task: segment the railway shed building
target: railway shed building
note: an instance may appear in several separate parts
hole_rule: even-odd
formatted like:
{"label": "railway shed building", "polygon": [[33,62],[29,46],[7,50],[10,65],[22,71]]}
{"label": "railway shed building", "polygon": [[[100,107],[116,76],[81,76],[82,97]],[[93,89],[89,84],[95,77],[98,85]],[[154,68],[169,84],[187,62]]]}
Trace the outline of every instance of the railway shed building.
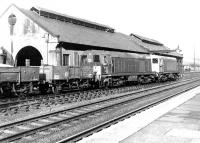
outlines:
{"label": "railway shed building", "polygon": [[[0,17],[1,30],[0,37],[1,58],[1,62],[11,65],[20,66],[29,65],[34,66],[38,66],[42,64],[51,65],[60,65],[79,66],[79,54],[85,50],[96,50],[119,51],[136,53],[145,54],[159,54],[164,50],[170,50],[162,44],[137,35],[131,35],[131,36],[116,32],[112,27],[105,25],[100,24],[82,19],[73,17],[42,8],[38,7],[33,7],[29,10],[17,7],[16,5],[12,4],[5,11]],[[174,54],[166,52],[165,51],[165,55],[168,55],[183,58],[175,52]]]}
{"label": "railway shed building", "polygon": [[[132,38],[130,36],[115,32],[114,29],[108,26],[80,19],[50,11],[42,8],[33,7],[29,10],[22,9],[13,4],[2,14],[0,19],[1,29],[0,38],[3,39],[1,44],[1,48],[9,63],[6,63],[18,66],[24,66],[26,59],[30,59],[30,65],[35,66],[40,65],[42,59],[43,64],[54,65],[75,65],[79,63],[75,60],[80,52],[88,49],[103,50],[112,50],[125,51],[148,54],[147,50],[141,47],[133,41],[129,40]],[[11,19],[12,23],[8,23],[9,19]]]}

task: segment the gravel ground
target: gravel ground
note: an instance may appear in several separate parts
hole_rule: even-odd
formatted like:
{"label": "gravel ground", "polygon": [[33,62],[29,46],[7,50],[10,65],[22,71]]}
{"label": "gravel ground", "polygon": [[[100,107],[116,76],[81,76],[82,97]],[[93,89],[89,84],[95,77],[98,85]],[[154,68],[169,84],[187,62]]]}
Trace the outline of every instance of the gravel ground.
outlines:
{"label": "gravel ground", "polygon": [[95,101],[99,101],[105,99],[116,96],[119,96],[123,94],[116,94],[114,95],[106,96],[90,100],[83,101],[71,103],[61,104],[56,105],[52,105],[49,107],[45,106],[45,105],[40,107],[39,109],[30,109],[30,111],[19,111],[19,113],[15,114],[11,114],[7,116],[3,115],[0,114],[0,126],[6,124],[22,120],[37,116],[45,114],[50,113],[57,111],[74,107],[81,105],[87,104]]}
{"label": "gravel ground", "polygon": [[[74,123],[74,125],[67,127],[59,131],[56,131],[52,133],[47,135],[43,135],[38,138],[35,140],[30,140],[31,143],[55,143],[55,142],[67,137],[74,134],[79,133],[79,132],[84,130],[95,126],[100,124],[104,122],[112,119],[126,112],[132,111],[134,108],[139,107],[140,107],[141,104],[136,105],[136,103],[133,107],[133,104],[129,104],[125,106],[124,107],[124,108],[117,109],[113,109],[113,110],[102,113],[105,115],[100,114],[95,116],[89,117],[84,120],[80,122],[80,120],[78,123]],[[27,141],[28,140],[21,142],[20,140],[20,143],[26,143]]]}
{"label": "gravel ground", "polygon": [[[53,143],[61,138],[63,138],[70,135],[78,132],[85,129],[93,126],[102,122],[106,120],[111,119],[121,112],[123,113],[124,112],[123,110],[125,109],[120,109],[123,111],[117,111],[117,112],[113,114],[109,113],[102,117],[102,116],[97,117],[99,118],[93,117],[87,118],[80,122],[82,124],[75,122],[73,126],[65,127],[64,126],[62,130],[58,130],[56,129],[50,134],[45,135],[45,134],[41,136],[42,132],[40,135],[34,135],[37,139],[33,141],[32,138],[32,137],[26,137],[26,139],[29,139],[30,138],[30,140],[24,140],[26,141],[20,140],[20,143],[22,142],[24,143],[28,142],[41,143],[45,143],[49,142],[50,143],[52,142]],[[98,101],[118,96],[123,95],[123,93],[119,94],[111,95],[110,96],[106,95],[103,97],[98,98],[90,100],[71,103],[60,105],[51,105],[51,107],[48,107],[44,106],[39,109],[33,109],[27,112],[23,111],[19,111],[21,112],[16,114],[6,116],[0,115],[0,125],[2,125],[18,121],[41,115],[57,111],[74,107],[90,103],[96,101]]]}
{"label": "gravel ground", "polygon": [[6,116],[4,115],[0,115],[0,125],[2,125],[18,121],[25,119],[26,119],[37,116],[49,113],[56,111],[59,111],[60,110],[69,108],[77,106],[81,104],[85,104],[89,102],[87,101],[83,101],[81,102],[69,103],[61,105],[62,104],[58,105],[51,105],[50,107],[44,106],[42,106],[38,109],[30,109],[32,110],[25,112],[27,111],[19,111],[19,113]]}

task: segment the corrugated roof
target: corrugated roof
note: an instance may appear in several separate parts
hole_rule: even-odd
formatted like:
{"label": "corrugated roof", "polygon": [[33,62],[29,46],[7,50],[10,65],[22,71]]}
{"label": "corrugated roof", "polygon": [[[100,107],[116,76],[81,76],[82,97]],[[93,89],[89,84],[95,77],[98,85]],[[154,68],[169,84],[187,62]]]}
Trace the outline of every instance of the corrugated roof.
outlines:
{"label": "corrugated roof", "polygon": [[156,40],[152,39],[142,36],[135,34],[131,33],[130,35],[136,37],[136,38],[141,40],[142,42],[150,44],[162,46],[163,44]]}
{"label": "corrugated roof", "polygon": [[20,11],[22,12],[40,26],[52,35],[55,36],[59,37],[59,41],[61,42],[65,42],[79,44],[95,46],[99,47],[110,48],[114,49],[131,51],[133,52],[148,53],[148,51],[137,44],[135,41],[131,40],[131,37],[127,35],[120,33],[113,33],[97,30],[90,28],[85,27],[63,22],[57,20],[39,16],[39,15],[31,11],[19,8]]}
{"label": "corrugated roof", "polygon": [[30,9],[34,11],[34,9],[36,9],[40,11],[43,11],[51,13],[62,16],[67,17],[73,19],[74,19],[88,23],[89,23],[100,26],[105,27],[112,29],[115,29],[107,25],[101,24],[87,20],[80,18],[75,17],[64,14],[59,13],[48,9],[43,8],[36,6],[37,7],[33,7]]}
{"label": "corrugated roof", "polygon": [[[165,46],[161,43],[157,41],[151,39],[136,35],[137,34],[131,34],[132,40],[136,41],[137,43],[145,48],[150,51],[158,51],[165,50],[169,50],[169,48]],[[143,41],[145,40],[149,41],[154,42],[152,43],[148,43]],[[155,42],[155,43],[159,43],[157,44],[152,44]]]}
{"label": "corrugated roof", "polygon": [[131,34],[130,36],[132,39],[133,40],[139,45],[143,47],[148,50],[148,51],[153,53],[158,54],[169,56],[178,57],[183,57],[183,55],[176,52],[170,52],[170,48],[167,47],[163,44],[155,40],[141,36],[135,34]]}

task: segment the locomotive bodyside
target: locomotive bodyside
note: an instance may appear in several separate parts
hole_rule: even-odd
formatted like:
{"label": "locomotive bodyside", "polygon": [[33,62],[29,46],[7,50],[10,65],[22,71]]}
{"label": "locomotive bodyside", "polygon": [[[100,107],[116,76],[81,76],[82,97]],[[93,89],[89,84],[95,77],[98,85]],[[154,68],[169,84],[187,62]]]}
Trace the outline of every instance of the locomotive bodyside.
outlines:
{"label": "locomotive bodyside", "polygon": [[175,80],[179,78],[180,77],[182,72],[181,72],[180,68],[182,64],[177,58],[171,57],[161,56],[155,55],[151,55],[152,65],[152,71],[156,72],[158,75],[158,80],[163,81],[167,81],[165,80],[171,79]]}
{"label": "locomotive bodyside", "polygon": [[151,72],[151,60],[149,59],[141,59],[131,58],[127,58],[113,57],[112,60],[113,67],[112,71],[112,75],[126,74],[130,75],[147,74]]}
{"label": "locomotive bodyside", "polygon": [[95,52],[95,54],[98,53],[102,60],[100,62],[101,66],[99,65],[95,66],[95,68],[94,72],[96,72],[98,76],[97,77],[98,80],[100,80],[104,87],[108,85],[111,86],[115,85],[124,84],[128,81],[138,81],[143,83],[146,82],[150,82],[155,80],[156,76],[154,72],[152,72],[151,65],[151,60],[149,55],[145,54],[129,53],[125,52],[121,52],[105,51],[107,52],[101,51]]}
{"label": "locomotive bodyside", "polygon": [[167,58],[163,59],[163,63],[164,67],[163,70],[164,68],[164,72],[172,73],[176,72],[180,72],[178,70],[178,65],[176,59],[165,59]]}

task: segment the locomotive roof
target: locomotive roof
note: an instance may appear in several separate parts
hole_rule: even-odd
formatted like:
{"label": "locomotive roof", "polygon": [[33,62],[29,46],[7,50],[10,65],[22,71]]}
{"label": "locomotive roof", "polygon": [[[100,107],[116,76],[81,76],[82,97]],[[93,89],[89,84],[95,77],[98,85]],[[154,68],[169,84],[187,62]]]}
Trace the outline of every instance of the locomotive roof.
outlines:
{"label": "locomotive roof", "polygon": [[111,55],[111,57],[118,57],[122,58],[120,57],[131,58],[147,58],[149,54],[139,54],[135,53],[123,52],[111,51],[97,50],[87,50],[82,53],[84,54],[92,53],[94,55]]}
{"label": "locomotive roof", "polygon": [[45,30],[55,37],[58,37],[59,41],[60,42],[64,42],[78,44],[94,46],[98,47],[109,48],[118,50],[122,50],[139,53],[149,53],[148,50],[142,47],[132,40],[130,36],[121,33],[115,32],[109,32],[83,26],[78,25],[76,24],[65,22],[60,21],[55,19],[45,17],[40,15],[33,11],[20,8],[18,8],[18,9],[36,23]]}

